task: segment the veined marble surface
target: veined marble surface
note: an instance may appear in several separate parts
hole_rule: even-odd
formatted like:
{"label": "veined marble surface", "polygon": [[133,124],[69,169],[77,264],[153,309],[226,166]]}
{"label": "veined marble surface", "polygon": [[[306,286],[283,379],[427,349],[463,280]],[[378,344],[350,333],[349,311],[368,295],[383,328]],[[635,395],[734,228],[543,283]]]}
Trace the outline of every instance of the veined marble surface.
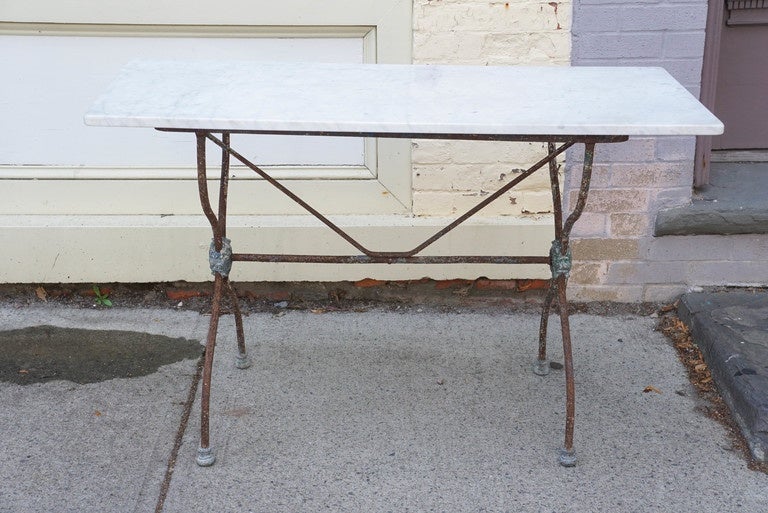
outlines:
{"label": "veined marble surface", "polygon": [[533,67],[280,63],[232,61],[136,61],[127,65],[105,94],[98,98],[84,118],[88,125],[228,130],[376,133],[562,135],[715,135],[723,132],[723,124],[662,68],[599,67]]}

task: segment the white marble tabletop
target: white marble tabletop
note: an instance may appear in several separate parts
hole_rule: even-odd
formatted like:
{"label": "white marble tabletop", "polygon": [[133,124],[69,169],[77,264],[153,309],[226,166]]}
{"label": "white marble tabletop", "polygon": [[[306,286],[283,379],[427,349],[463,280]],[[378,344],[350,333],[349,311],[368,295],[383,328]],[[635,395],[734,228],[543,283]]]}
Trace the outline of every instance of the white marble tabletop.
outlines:
{"label": "white marble tabletop", "polygon": [[126,66],[111,86],[84,116],[88,125],[190,129],[392,134],[396,133],[478,135],[714,135],[722,133],[724,125],[662,68],[612,67],[538,67],[277,63],[233,61],[135,61]]}

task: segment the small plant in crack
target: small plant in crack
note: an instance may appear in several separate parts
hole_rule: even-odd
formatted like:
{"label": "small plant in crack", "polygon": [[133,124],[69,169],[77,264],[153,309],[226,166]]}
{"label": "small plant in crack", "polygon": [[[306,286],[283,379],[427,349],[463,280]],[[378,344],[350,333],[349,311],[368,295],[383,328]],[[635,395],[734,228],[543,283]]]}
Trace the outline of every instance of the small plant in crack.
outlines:
{"label": "small plant in crack", "polygon": [[113,305],[112,301],[108,297],[109,293],[102,293],[100,289],[97,285],[93,285],[93,291],[95,295],[95,300],[97,305],[101,306],[110,307]]}

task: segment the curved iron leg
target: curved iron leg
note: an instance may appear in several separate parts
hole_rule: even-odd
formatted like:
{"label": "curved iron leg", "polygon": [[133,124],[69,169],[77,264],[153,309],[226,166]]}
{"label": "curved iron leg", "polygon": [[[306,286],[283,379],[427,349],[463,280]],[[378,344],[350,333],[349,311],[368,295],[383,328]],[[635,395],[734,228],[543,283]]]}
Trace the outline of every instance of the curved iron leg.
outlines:
{"label": "curved iron leg", "polygon": [[197,464],[201,466],[211,466],[215,460],[209,437],[210,398],[212,369],[220,311],[222,295],[222,287],[224,279],[218,272],[215,276],[211,315],[206,345],[203,373],[201,400],[201,424],[200,443],[196,460]]}
{"label": "curved iron leg", "polygon": [[566,386],[566,411],[565,434],[564,446],[560,453],[559,460],[560,464],[566,467],[573,467],[576,463],[576,456],[573,447],[573,439],[575,415],[575,393],[574,374],[568,308],[566,294],[567,277],[561,274],[557,279],[558,306],[559,306],[563,346],[564,363]]}
{"label": "curved iron leg", "polygon": [[[550,371],[550,367],[549,362],[546,357],[547,329],[548,321],[551,305],[558,287],[556,276],[553,274],[548,291],[546,295],[542,309],[539,334],[539,346],[538,357],[533,366],[533,372],[538,375],[543,376],[548,375]],[[562,204],[558,172],[559,168],[556,161],[553,159],[549,161],[549,170],[553,209],[555,239],[558,240],[562,238]],[[549,141],[547,145],[549,155],[555,154],[556,149],[555,144]],[[552,270],[553,263],[550,256],[550,270]]]}
{"label": "curved iron leg", "polygon": [[234,314],[237,334],[238,355],[236,358],[236,367],[239,369],[245,369],[250,367],[251,363],[246,353],[245,339],[243,326],[242,315],[236,292],[228,278],[224,278],[227,293],[231,301]]}
{"label": "curved iron leg", "polygon": [[[566,417],[564,446],[559,457],[560,464],[566,467],[573,467],[576,463],[576,457],[573,447],[573,439],[575,412],[575,393],[574,374],[568,308],[566,293],[567,281],[571,267],[571,252],[569,246],[569,236],[574,225],[581,215],[586,205],[591,177],[595,146],[595,142],[587,142],[585,146],[581,180],[576,204],[571,213],[562,225],[562,229],[558,232],[558,224],[556,221],[556,239],[551,250],[550,257],[553,274],[557,281],[557,291],[562,333],[566,387]],[[553,185],[553,198],[555,189]]]}
{"label": "curved iron leg", "polygon": [[539,335],[539,342],[538,357],[533,366],[533,372],[538,375],[545,376],[549,374],[550,370],[550,366],[546,356],[547,334],[547,328],[551,305],[554,298],[557,287],[557,281],[552,279],[542,307]]}

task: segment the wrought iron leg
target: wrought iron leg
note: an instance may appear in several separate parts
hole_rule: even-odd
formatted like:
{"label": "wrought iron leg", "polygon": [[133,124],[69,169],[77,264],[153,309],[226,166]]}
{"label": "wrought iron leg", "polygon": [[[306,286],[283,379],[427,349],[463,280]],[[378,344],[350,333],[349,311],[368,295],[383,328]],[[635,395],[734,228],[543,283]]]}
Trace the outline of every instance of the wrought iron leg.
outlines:
{"label": "wrought iron leg", "polygon": [[[219,195],[218,216],[213,212],[208,195],[206,163],[206,132],[200,131],[196,133],[197,147],[197,176],[200,201],[203,211],[211,226],[213,237],[209,250],[209,263],[214,279],[214,288],[202,379],[200,444],[196,460],[199,466],[211,466],[216,459],[210,444],[210,402],[212,371],[218,326],[221,313],[221,303],[225,290],[232,302],[236,324],[239,354],[237,364],[239,368],[247,367],[241,312],[235,292],[228,278],[232,263],[232,251],[230,240],[226,238],[226,217],[229,165],[229,152],[225,148],[222,153],[221,178],[219,184]],[[224,133],[222,137],[228,146],[230,137],[228,133]]]}
{"label": "wrought iron leg", "polygon": [[200,445],[198,449],[196,461],[199,466],[211,466],[216,461],[210,442],[209,434],[210,400],[212,369],[220,311],[222,295],[222,287],[224,279],[218,272],[215,276],[211,315],[206,345],[202,381],[201,408],[201,422]]}
{"label": "wrought iron leg", "polygon": [[547,337],[547,328],[551,305],[555,295],[557,287],[555,280],[550,280],[550,285],[543,303],[540,323],[539,336],[539,342],[538,357],[533,366],[533,372],[540,376],[545,376],[549,374],[550,370],[550,363],[547,357],[546,351]]}
{"label": "wrought iron leg", "polygon": [[234,288],[228,278],[224,280],[226,290],[231,302],[235,318],[237,337],[238,353],[235,364],[238,369],[246,369],[250,367],[251,363],[246,353],[245,339],[243,326],[242,315],[235,289]]}
{"label": "wrought iron leg", "polygon": [[576,462],[576,457],[573,445],[573,438],[575,414],[575,393],[574,374],[570,333],[569,316],[566,294],[566,289],[567,279],[566,275],[562,274],[557,278],[557,287],[563,345],[564,363],[566,387],[566,415],[564,448],[560,451],[559,462],[562,466],[569,467],[575,466]]}
{"label": "wrought iron leg", "polygon": [[[552,276],[550,292],[554,292],[557,296],[561,326],[566,387],[566,408],[565,439],[564,446],[560,453],[559,461],[562,466],[570,467],[576,465],[576,458],[573,446],[573,437],[575,413],[575,388],[569,318],[569,313],[566,294],[567,281],[571,266],[571,251],[567,248],[569,240],[566,233],[562,231],[560,240],[553,241],[550,253]],[[546,337],[546,321],[542,318],[542,323],[544,331],[543,336]],[[546,300],[549,304],[550,295],[548,292]],[[545,311],[547,315],[550,308],[546,307]]]}
{"label": "wrought iron leg", "polygon": [[[575,223],[581,215],[586,203],[590,183],[595,143],[586,143],[585,148],[584,162],[578,197],[574,209],[563,224],[562,200],[556,162],[550,161],[549,165],[554,211],[554,222],[555,236],[550,253],[550,265],[552,276],[549,289],[544,301],[540,326],[538,359],[534,364],[534,372],[539,375],[546,375],[549,371],[549,363],[546,358],[546,342],[548,318],[553,298],[557,297],[561,324],[566,388],[566,414],[564,446],[559,455],[559,463],[567,468],[576,465],[576,457],[573,444],[575,413],[575,392],[574,373],[568,308],[566,292],[567,282],[571,270],[572,258],[569,243],[570,233]],[[548,143],[548,149],[551,154],[554,149],[554,144]]]}
{"label": "wrought iron leg", "polygon": [[[556,294],[558,286],[554,273],[550,281],[550,286],[546,295],[542,309],[539,334],[539,344],[538,357],[533,366],[533,372],[538,375],[545,376],[549,374],[550,370],[550,366],[546,356],[547,332],[547,328],[551,305]],[[562,204],[558,172],[559,168],[555,159],[549,161],[548,165],[553,203],[555,240],[561,240],[563,235],[562,224]],[[551,156],[556,150],[556,145],[550,141],[548,144],[548,152]],[[549,264],[551,270],[553,264],[552,259],[551,253]]]}

